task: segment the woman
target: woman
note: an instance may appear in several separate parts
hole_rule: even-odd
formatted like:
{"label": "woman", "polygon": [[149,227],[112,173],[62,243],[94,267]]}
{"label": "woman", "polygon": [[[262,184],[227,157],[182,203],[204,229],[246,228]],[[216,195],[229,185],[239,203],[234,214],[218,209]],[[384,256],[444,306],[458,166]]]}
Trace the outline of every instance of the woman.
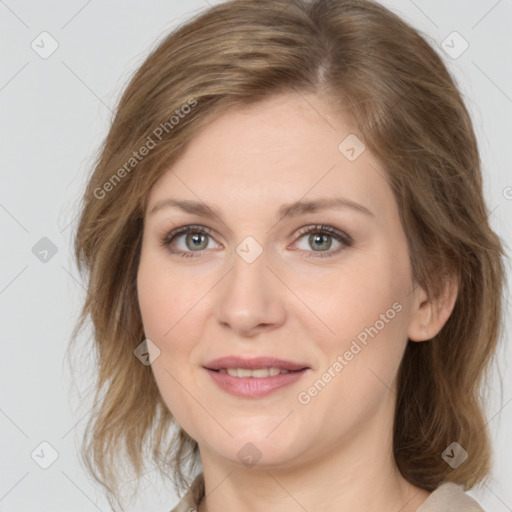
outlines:
{"label": "woman", "polygon": [[260,510],[442,511],[483,510],[464,491],[487,479],[491,469],[491,447],[480,395],[483,377],[495,354],[502,322],[503,245],[488,224],[477,145],[470,118],[456,86],[438,55],[414,29],[384,7],[370,1],[234,0],[209,9],[168,36],[149,56],[127,86],[86,191],[75,241],[77,263],[88,275],[88,294],[76,332],[91,317],[98,358],[97,404],[86,432],[83,453],[89,471],[107,490],[110,503],[123,509],[118,494],[120,449],[140,477],[148,453],[162,473],[172,473],[178,491],[190,489],[173,511]]}

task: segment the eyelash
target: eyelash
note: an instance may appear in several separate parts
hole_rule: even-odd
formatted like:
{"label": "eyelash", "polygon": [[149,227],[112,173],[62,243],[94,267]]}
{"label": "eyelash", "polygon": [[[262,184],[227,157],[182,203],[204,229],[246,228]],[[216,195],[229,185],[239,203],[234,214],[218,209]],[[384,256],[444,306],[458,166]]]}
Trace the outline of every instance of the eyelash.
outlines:
{"label": "eyelash", "polygon": [[[344,245],[331,252],[324,251],[311,251],[307,258],[316,257],[324,258],[334,256],[346,248],[351,246],[353,242],[352,238],[348,235],[330,226],[322,225],[315,225],[302,228],[298,231],[299,239],[308,234],[313,233],[327,234]],[[163,237],[160,242],[161,246],[168,248],[178,235],[193,233],[200,233],[205,234],[213,238],[212,231],[208,228],[198,225],[187,225],[176,229],[170,232]],[[201,256],[204,251],[176,251],[169,251],[176,255],[181,254],[182,257],[196,257]],[[319,256],[313,256],[313,252],[319,252]]]}

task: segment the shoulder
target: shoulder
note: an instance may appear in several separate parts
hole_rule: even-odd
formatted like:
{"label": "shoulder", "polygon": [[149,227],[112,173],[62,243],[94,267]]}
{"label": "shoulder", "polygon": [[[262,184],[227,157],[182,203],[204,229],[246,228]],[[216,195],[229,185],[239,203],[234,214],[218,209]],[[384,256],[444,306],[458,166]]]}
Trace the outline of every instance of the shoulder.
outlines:
{"label": "shoulder", "polygon": [[476,500],[466,494],[462,485],[458,485],[452,482],[445,482],[439,486],[436,490],[432,492],[425,502],[417,508],[416,512],[485,512],[480,506]]}
{"label": "shoulder", "polygon": [[170,512],[197,512],[198,507],[200,502],[204,495],[204,483],[203,474],[201,473],[196,476],[189,489],[179,502]]}

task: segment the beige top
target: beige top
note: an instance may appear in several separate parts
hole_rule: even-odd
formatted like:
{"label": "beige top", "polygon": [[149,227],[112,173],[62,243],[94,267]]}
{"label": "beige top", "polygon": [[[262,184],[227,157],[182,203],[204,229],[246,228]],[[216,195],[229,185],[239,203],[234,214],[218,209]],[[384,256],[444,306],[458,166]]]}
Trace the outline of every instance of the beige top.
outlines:
{"label": "beige top", "polygon": [[[442,484],[430,494],[428,498],[416,510],[416,512],[485,512],[474,499],[465,493],[462,486],[451,482],[447,482]],[[181,500],[170,512],[196,512],[199,503],[204,495],[204,482],[203,475],[201,472],[195,479],[188,491]]]}

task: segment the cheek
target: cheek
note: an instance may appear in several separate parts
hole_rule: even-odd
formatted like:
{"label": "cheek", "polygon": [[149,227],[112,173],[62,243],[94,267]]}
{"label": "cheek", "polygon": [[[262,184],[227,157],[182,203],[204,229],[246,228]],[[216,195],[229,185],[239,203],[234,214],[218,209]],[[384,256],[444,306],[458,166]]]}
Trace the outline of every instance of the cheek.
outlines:
{"label": "cheek", "polygon": [[176,327],[182,318],[186,317],[196,301],[199,290],[194,286],[190,286],[188,281],[178,274],[169,270],[169,266],[162,262],[162,258],[155,257],[150,251],[143,251],[137,275],[137,286],[138,298],[145,334],[149,338],[167,345]]}
{"label": "cheek", "polygon": [[154,378],[163,400],[182,428],[190,434],[195,434],[194,426],[197,421],[191,413],[191,404],[185,390],[192,387],[190,363],[190,353],[194,344],[195,331],[189,321],[192,306],[197,300],[197,292],[191,286],[184,286],[182,277],[165,270],[157,260],[142,256],[137,276],[138,300],[143,322],[145,336],[158,346],[160,354],[151,365]]}
{"label": "cheek", "polygon": [[381,266],[379,271],[366,267],[366,273],[350,274],[340,278],[341,286],[332,286],[324,291],[330,300],[317,300],[313,303],[326,315],[321,317],[335,334],[326,334],[315,339],[322,354],[321,363],[314,377],[304,384],[299,402],[306,405],[303,412],[309,416],[322,418],[324,423],[332,426],[332,431],[349,430],[364,423],[389,399],[393,383],[406,345],[405,322],[406,309],[403,304],[403,292],[395,281],[389,279]]}
{"label": "cheek", "polygon": [[[366,403],[368,407],[391,387],[407,342],[407,325],[409,269],[407,252],[405,246],[392,250],[379,250],[379,257],[369,250],[366,257],[359,256],[346,261],[343,270],[337,274],[335,279],[330,275],[316,284],[308,283],[303,289],[306,295],[305,302],[312,304],[329,331],[323,329],[325,334],[316,338],[318,346],[324,355],[319,373],[326,375],[321,380],[330,381],[317,403],[326,407],[332,402],[336,402],[342,395],[347,406],[356,410],[359,404]],[[340,414],[337,420],[341,421],[344,413]],[[330,370],[331,374],[323,374]]]}
{"label": "cheek", "polygon": [[327,346],[341,348],[348,342],[377,322],[377,329],[391,338],[403,330],[403,316],[397,310],[404,311],[407,292],[407,265],[399,265],[394,262],[394,256],[389,257],[383,253],[379,257],[359,258],[344,262],[343,268],[336,272],[326,272],[322,275],[317,273],[307,280],[303,275],[296,283],[297,294],[310,311],[306,316],[311,329],[315,326],[322,324],[325,328],[319,327],[326,333],[321,338]]}
{"label": "cheek", "polygon": [[190,279],[179,272],[171,271],[168,263],[161,256],[153,254],[149,250],[142,254],[137,276],[137,286],[139,306],[141,313],[145,336],[155,343],[160,348],[160,357],[152,364],[155,374],[159,380],[163,379],[172,380],[170,376],[166,375],[166,370],[173,375],[187,375],[191,363],[190,355],[202,332],[197,320],[203,306],[200,300],[207,291],[208,283],[198,280],[193,286]]}

